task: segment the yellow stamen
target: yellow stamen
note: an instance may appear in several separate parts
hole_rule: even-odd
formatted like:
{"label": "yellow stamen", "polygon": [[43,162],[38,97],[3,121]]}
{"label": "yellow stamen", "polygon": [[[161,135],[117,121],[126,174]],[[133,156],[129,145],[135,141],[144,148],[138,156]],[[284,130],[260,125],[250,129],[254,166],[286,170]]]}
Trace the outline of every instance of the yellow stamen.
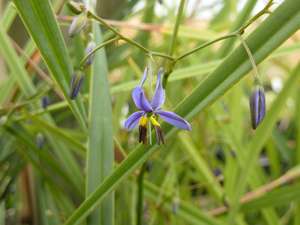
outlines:
{"label": "yellow stamen", "polygon": [[149,119],[145,116],[142,116],[139,121],[139,125],[145,127],[146,127],[148,120]]}
{"label": "yellow stamen", "polygon": [[154,115],[153,114],[150,118],[150,120],[153,126],[155,126],[160,127],[160,125],[158,121],[156,119]]}

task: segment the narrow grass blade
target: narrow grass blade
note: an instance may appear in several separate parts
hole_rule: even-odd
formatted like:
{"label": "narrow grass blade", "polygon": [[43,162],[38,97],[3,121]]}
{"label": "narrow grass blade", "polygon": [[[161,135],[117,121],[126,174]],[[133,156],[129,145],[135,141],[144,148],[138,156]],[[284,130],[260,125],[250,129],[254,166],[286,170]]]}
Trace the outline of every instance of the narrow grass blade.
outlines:
{"label": "narrow grass blade", "polygon": [[[89,117],[89,133],[88,140],[87,163],[87,168],[86,193],[87,197],[96,190],[96,189],[111,172],[113,167],[114,155],[113,140],[112,113],[110,93],[109,88],[109,84],[107,79],[108,75],[106,56],[104,49],[102,49],[95,54],[94,62],[91,69],[90,88]],[[102,203],[90,216],[88,222],[89,225],[114,225],[114,194],[112,193],[104,199]],[[102,36],[101,31],[98,25],[94,22],[93,28],[94,39],[98,45],[102,42]]]}
{"label": "narrow grass blade", "polygon": [[40,51],[43,58],[48,67],[51,72],[53,78],[60,87],[70,107],[82,128],[86,129],[85,120],[83,114],[83,109],[80,109],[81,105],[78,99],[76,102],[70,100],[69,95],[69,86],[72,73],[72,67],[63,38],[62,34],[55,19],[49,0],[30,0],[26,1],[20,0],[13,0],[23,21],[29,33],[35,42]]}
{"label": "narrow grass blade", "polygon": [[187,135],[188,134],[182,132],[178,134],[179,139],[182,144],[187,152],[190,156],[191,160],[194,162],[195,166],[199,172],[204,183],[207,183],[208,188],[209,192],[210,190],[216,198],[217,200],[222,201],[224,196],[223,190],[222,189],[220,185],[215,178],[204,159],[202,157],[199,152],[193,144],[191,137]]}

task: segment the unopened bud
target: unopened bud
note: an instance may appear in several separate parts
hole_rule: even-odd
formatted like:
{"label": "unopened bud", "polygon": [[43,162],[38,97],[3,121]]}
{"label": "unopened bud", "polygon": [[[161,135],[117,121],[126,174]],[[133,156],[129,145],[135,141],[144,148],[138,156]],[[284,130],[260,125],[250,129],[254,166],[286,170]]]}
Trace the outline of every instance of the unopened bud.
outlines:
{"label": "unopened bud", "polygon": [[94,58],[94,54],[89,55],[95,48],[96,47],[96,43],[92,41],[90,41],[87,46],[85,50],[85,54],[90,56],[86,59],[84,66],[90,66],[92,63]]}
{"label": "unopened bud", "polygon": [[71,81],[71,86],[70,97],[71,99],[75,99],[77,96],[79,92],[82,85],[82,83],[84,78],[82,74],[73,74]]}
{"label": "unopened bud", "polygon": [[50,101],[48,96],[44,96],[43,98],[42,96],[41,104],[44,109],[48,108],[47,107],[50,103]]}
{"label": "unopened bud", "polygon": [[250,108],[251,116],[252,128],[255,129],[256,129],[263,119],[265,115],[265,96],[264,91],[262,87],[257,87],[253,92],[250,98]]}
{"label": "unopened bud", "polygon": [[68,6],[71,11],[76,14],[80,14],[82,12],[86,10],[86,8],[84,4],[79,2],[71,1],[67,3]]}
{"label": "unopened bud", "polygon": [[38,149],[40,149],[44,146],[45,140],[44,135],[42,133],[38,133],[36,136],[36,144]]}
{"label": "unopened bud", "polygon": [[74,17],[68,31],[68,33],[70,37],[74,37],[77,34],[82,30],[83,30],[87,23],[87,17],[86,12],[83,12],[77,16]]}

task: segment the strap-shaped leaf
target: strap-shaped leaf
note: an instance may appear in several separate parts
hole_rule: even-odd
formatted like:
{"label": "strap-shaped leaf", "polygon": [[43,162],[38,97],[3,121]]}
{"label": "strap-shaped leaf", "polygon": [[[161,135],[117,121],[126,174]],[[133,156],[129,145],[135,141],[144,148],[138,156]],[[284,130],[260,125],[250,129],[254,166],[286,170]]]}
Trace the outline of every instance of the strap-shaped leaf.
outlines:
{"label": "strap-shaped leaf", "polygon": [[41,53],[41,54],[51,73],[53,78],[60,87],[67,100],[70,107],[81,126],[85,128],[85,124],[80,102],[77,99],[76,103],[70,100],[68,96],[70,79],[72,74],[72,68],[70,59],[68,55],[64,40],[60,29],[59,28],[50,4],[48,0],[13,0],[21,17],[29,33],[33,39]]}
{"label": "strap-shaped leaf", "polygon": [[[113,168],[114,156],[113,139],[112,114],[111,101],[108,80],[107,81],[108,73],[105,50],[102,49],[96,53],[91,68],[90,92],[89,107],[89,128],[87,160],[87,173],[86,188],[87,186],[86,195],[88,197],[96,189],[111,172]],[[93,212],[89,218],[89,225],[112,225],[114,220],[114,209],[113,211],[114,202],[113,193],[112,195],[107,196],[101,205]],[[98,24],[94,23],[93,26],[93,31],[94,39],[99,45],[102,41],[102,35]]]}

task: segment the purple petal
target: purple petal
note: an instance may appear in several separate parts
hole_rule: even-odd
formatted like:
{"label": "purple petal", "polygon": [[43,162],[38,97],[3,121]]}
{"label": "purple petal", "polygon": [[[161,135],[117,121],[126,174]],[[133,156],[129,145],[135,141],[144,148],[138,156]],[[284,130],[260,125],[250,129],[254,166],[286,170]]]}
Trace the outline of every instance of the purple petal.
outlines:
{"label": "purple petal", "polygon": [[137,108],[146,112],[148,112],[152,111],[152,108],[148,100],[145,95],[144,90],[139,86],[132,91],[132,95],[133,101],[134,101]]}
{"label": "purple petal", "polygon": [[147,66],[144,70],[143,76],[141,81],[139,85],[141,87],[142,87],[147,78],[148,74],[148,68]]}
{"label": "purple petal", "polygon": [[154,113],[157,113],[162,119],[168,123],[173,125],[181,129],[187,130],[191,130],[191,125],[185,120],[184,119],[173,112],[167,111],[157,111]]}
{"label": "purple petal", "polygon": [[162,77],[163,71],[161,68],[158,73],[157,81],[156,86],[155,92],[153,97],[152,100],[151,105],[154,110],[157,109],[159,109],[162,104],[164,103],[165,99],[165,90],[163,89],[162,82]]}
{"label": "purple petal", "polygon": [[138,124],[139,120],[144,114],[144,112],[142,111],[137,111],[139,112],[135,112],[128,117],[124,124],[124,127],[129,130],[131,130]]}

